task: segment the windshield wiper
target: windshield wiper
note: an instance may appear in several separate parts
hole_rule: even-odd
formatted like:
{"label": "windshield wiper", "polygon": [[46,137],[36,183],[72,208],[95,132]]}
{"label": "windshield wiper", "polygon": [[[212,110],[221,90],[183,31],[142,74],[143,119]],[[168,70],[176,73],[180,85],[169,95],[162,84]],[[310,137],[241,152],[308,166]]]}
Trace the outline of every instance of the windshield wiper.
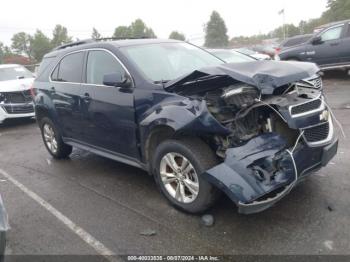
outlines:
{"label": "windshield wiper", "polygon": [[153,82],[155,84],[163,84],[168,82],[171,80],[158,80]]}
{"label": "windshield wiper", "polygon": [[171,80],[159,80],[152,82],[155,84],[161,84],[164,89],[165,87],[165,83],[169,82]]}

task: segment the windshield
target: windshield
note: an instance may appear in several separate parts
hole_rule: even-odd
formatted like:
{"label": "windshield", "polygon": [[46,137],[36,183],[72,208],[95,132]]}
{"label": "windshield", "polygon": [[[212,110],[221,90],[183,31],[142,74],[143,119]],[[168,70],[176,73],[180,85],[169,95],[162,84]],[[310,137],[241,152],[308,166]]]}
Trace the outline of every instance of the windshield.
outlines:
{"label": "windshield", "polygon": [[32,73],[28,70],[25,68],[21,66],[14,66],[16,67],[12,67],[0,68],[0,81],[5,81],[21,79],[28,78],[32,78],[34,77]]}
{"label": "windshield", "polygon": [[219,51],[213,51],[212,53],[221,59],[228,63],[239,63],[244,62],[255,61],[255,59],[246,55],[242,54],[238,52],[227,50],[221,50]]}
{"label": "windshield", "polygon": [[130,46],[121,48],[122,52],[132,61],[145,76],[155,82],[166,81],[172,80],[201,68],[211,66],[216,66],[224,63],[222,60],[199,48],[186,43],[161,43],[157,44]]}

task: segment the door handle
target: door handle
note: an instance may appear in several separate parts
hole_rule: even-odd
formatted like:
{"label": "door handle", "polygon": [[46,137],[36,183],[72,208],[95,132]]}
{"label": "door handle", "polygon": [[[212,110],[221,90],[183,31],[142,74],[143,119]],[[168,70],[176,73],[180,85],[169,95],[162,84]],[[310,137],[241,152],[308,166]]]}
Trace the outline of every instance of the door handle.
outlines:
{"label": "door handle", "polygon": [[51,87],[50,90],[51,93],[55,93],[55,87]]}

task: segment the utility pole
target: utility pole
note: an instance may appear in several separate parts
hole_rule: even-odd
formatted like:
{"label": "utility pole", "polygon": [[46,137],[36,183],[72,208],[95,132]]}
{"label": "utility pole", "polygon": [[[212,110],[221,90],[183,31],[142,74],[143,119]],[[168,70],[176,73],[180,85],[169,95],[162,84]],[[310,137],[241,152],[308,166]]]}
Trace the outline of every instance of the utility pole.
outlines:
{"label": "utility pole", "polygon": [[282,29],[283,27],[283,39],[287,38],[286,37],[286,33],[285,22],[285,8],[284,8],[277,13],[280,15],[282,15],[283,24]]}

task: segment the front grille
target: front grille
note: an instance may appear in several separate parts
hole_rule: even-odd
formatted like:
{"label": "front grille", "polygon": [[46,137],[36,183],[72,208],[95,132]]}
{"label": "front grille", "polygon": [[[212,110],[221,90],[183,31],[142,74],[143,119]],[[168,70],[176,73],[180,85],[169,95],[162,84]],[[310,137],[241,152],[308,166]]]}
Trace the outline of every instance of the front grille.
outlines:
{"label": "front grille", "polygon": [[321,77],[318,77],[314,78],[304,79],[296,83],[297,86],[304,87],[308,87],[316,89],[322,89],[323,86],[322,79]]}
{"label": "front grille", "polygon": [[330,122],[327,122],[316,126],[304,129],[304,134],[303,134],[306,141],[311,143],[325,140],[328,137],[330,128],[329,123]]}
{"label": "front grille", "polygon": [[5,103],[25,103],[33,101],[30,93],[30,90],[24,90],[26,91],[12,92],[6,92],[2,93],[4,98],[5,99],[3,99]]}
{"label": "front grille", "polygon": [[32,113],[34,112],[34,108],[32,104],[27,104],[29,105],[3,105],[3,109],[9,114],[23,114]]}
{"label": "front grille", "polygon": [[309,102],[301,104],[294,106],[291,107],[291,114],[294,115],[302,114],[303,113],[318,109],[322,104],[322,103],[321,99],[316,99]]}
{"label": "front grille", "polygon": [[314,88],[319,89],[323,88],[322,87],[322,81],[321,77],[316,78],[311,80],[307,80],[313,84]]}

